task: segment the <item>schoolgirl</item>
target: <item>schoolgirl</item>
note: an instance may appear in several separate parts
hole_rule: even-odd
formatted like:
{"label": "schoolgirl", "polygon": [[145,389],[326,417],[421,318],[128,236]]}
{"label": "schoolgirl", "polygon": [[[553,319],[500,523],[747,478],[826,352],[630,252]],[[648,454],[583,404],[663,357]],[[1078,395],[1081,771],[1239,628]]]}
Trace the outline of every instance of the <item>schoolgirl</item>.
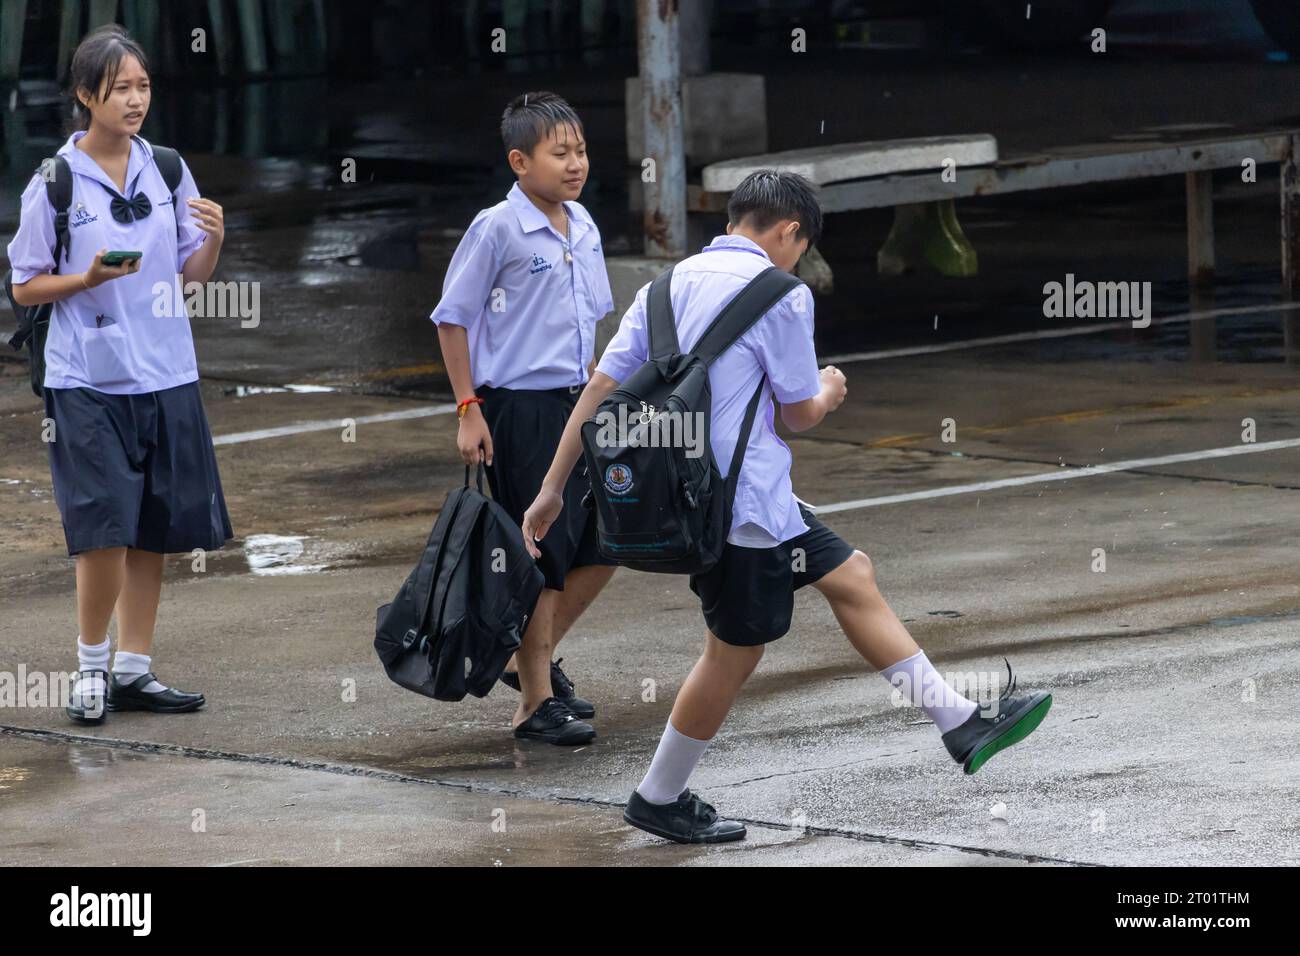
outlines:
{"label": "schoolgirl", "polygon": [[[45,350],[44,392],[47,415],[53,422],[49,453],[55,498],[61,513],[68,551],[76,560],[79,666],[66,711],[75,722],[102,723],[106,709],[177,713],[201,708],[205,697],[168,687],[152,673],[151,655],[165,553],[221,548],[232,534],[202,400],[188,315],[173,315],[177,282],[207,282],[216,267],[224,236],[222,208],[200,195],[188,168],[173,152],[154,148],[138,135],[149,110],[152,92],[146,57],[134,38],[113,24],[90,33],[77,48],[70,66],[74,132],[56,154],[63,161],[43,164],[47,176],[66,169],[73,183],[65,230],[58,230],[44,175],[38,173],[23,193],[19,230],[7,249],[13,272],[13,297],[20,306],[54,303]],[[116,611],[118,643],[110,675],[108,625]],[[165,178],[162,169],[179,165],[178,174]]]}

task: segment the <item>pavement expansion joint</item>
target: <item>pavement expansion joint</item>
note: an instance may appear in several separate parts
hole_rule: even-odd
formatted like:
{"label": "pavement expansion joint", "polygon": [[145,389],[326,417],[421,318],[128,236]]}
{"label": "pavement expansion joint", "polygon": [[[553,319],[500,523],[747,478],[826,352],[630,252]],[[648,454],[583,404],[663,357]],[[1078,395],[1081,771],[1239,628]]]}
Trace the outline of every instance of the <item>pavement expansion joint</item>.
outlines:
{"label": "pavement expansion joint", "polygon": [[[85,745],[158,755],[238,762],[329,773],[387,781],[445,787],[472,793],[488,794],[542,802],[584,805],[608,809],[624,809],[626,803],[588,796],[574,796],[417,776],[365,767],[266,755],[214,750],[171,744],[75,734],[68,732],[0,725],[0,734],[51,743]],[[1073,866],[1100,866],[1093,863],[1019,852],[891,836],[838,828],[804,825],[804,835],[901,846],[918,849],[957,851],[987,857],[1030,863],[1049,863]],[[792,832],[792,827],[786,823],[752,818],[734,817],[743,823],[775,831]]]}

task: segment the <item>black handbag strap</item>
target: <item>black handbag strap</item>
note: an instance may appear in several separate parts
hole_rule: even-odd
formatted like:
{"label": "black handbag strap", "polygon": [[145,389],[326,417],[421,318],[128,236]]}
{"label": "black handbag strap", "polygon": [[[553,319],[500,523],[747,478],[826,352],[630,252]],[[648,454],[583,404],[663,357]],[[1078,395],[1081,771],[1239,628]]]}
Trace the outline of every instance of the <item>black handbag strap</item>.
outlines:
{"label": "black handbag strap", "polygon": [[[483,479],[484,481],[484,466],[481,460],[477,464],[476,476],[478,493],[482,494],[484,490]],[[470,482],[470,465],[466,463],[465,470],[465,477],[464,486],[468,489]]]}

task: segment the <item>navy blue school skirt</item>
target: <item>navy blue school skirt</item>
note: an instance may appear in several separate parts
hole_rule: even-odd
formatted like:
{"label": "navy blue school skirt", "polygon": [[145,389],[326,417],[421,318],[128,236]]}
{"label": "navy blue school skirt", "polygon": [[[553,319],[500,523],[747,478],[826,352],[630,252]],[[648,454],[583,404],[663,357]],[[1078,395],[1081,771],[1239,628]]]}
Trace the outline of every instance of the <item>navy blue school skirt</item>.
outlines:
{"label": "navy blue school skirt", "polygon": [[55,499],[60,510],[69,554],[120,546],[164,554],[221,548],[233,535],[198,381],[155,392],[123,395],[109,394],[87,388],[45,389],[46,412],[56,425],[49,452]]}

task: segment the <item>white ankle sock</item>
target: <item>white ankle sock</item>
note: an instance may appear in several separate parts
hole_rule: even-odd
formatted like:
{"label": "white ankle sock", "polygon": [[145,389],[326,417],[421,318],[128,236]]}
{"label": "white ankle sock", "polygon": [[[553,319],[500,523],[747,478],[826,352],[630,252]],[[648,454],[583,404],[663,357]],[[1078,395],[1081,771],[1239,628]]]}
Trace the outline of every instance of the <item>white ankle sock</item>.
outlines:
{"label": "white ankle sock", "polygon": [[[77,642],[79,671],[96,670],[108,671],[110,655],[110,641],[106,635],[101,644],[93,645],[85,644],[79,635]],[[74,692],[77,696],[90,695],[102,696],[106,690],[103,676],[78,678],[74,687]]]}
{"label": "white ankle sock", "polygon": [[699,740],[682,735],[668,722],[647,774],[636,790],[649,803],[662,805],[674,802],[686,788],[687,781],[709,744],[710,740]]}
{"label": "white ankle sock", "polygon": [[[120,683],[128,683],[151,670],[151,656],[118,650],[114,656],[113,663],[113,673]],[[154,679],[142,688],[143,692],[156,693],[168,688]]]}
{"label": "white ankle sock", "polygon": [[916,654],[896,663],[881,671],[882,675],[914,705],[922,708],[942,734],[964,723],[977,708],[977,704],[963,697],[947,684],[940,673],[934,669],[923,650]]}

